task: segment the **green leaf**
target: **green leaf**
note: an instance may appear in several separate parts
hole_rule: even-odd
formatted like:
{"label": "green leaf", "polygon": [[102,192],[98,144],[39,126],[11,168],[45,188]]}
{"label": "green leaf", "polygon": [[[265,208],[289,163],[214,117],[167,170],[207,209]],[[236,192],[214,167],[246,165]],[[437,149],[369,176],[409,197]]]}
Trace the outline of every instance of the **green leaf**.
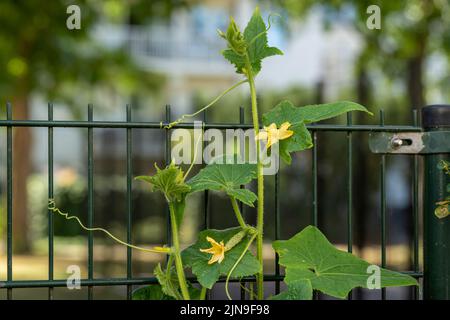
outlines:
{"label": "green leaf", "polygon": [[185,200],[187,195],[190,191],[190,187],[185,183],[183,170],[172,163],[164,169],[160,169],[155,163],[155,166],[157,171],[155,175],[151,176],[139,176],[134,179],[139,180],[149,183],[152,187],[152,191],[161,191],[165,196],[166,200],[172,204],[174,208],[177,224],[179,226],[181,225],[183,217],[185,205]]}
{"label": "green leaf", "polygon": [[188,282],[188,289],[189,295],[191,300],[201,300],[201,290],[196,287],[195,288],[192,284]]}
{"label": "green leaf", "polygon": [[229,49],[226,49],[221,52],[225,59],[226,59],[232,64],[234,65],[236,69],[236,73],[242,74],[244,70],[242,70],[245,66],[245,57],[237,54],[233,50]]}
{"label": "green leaf", "polygon": [[[349,291],[356,287],[367,288],[367,282],[372,273],[368,271],[369,263],[347,252],[336,249],[316,227],[308,226],[302,231],[290,239],[285,241],[274,241],[273,247],[280,257],[280,265],[286,266],[286,274],[285,281],[288,286],[298,281],[309,280],[313,289],[322,291],[323,293],[340,298],[344,298],[348,295]],[[380,274],[381,278],[380,287],[417,285],[417,281],[413,278],[407,275],[385,269],[380,268]]]}
{"label": "green leaf", "polygon": [[279,103],[271,110],[263,115],[263,122],[264,126],[268,126],[274,122],[279,128],[285,121],[291,124],[290,130],[295,132],[290,138],[280,141],[279,151],[282,158],[286,163],[291,164],[291,153],[304,150],[312,147],[313,143],[310,134],[305,125],[309,123],[331,118],[350,111],[362,111],[370,113],[366,108],[356,103],[346,101],[317,105],[312,105],[301,107],[295,107],[290,101],[284,100]]}
{"label": "green leaf", "polygon": [[289,130],[293,131],[294,133],[290,138],[280,141],[279,150],[281,158],[288,164],[290,164],[292,159],[290,154],[294,152],[300,151],[311,148],[313,145],[312,139],[310,134],[304,123],[298,123],[291,126]]}
{"label": "green leaf", "polygon": [[299,115],[298,110],[299,108],[294,107],[290,101],[285,100],[280,103],[270,111],[263,115],[263,122],[264,126],[268,126],[274,122],[279,127],[285,122],[291,123],[290,131],[291,129],[294,133],[290,138],[279,141],[279,150],[281,158],[287,163],[291,163],[291,152],[301,151],[312,147],[313,145],[312,138],[303,121],[303,118]]}
{"label": "green leaf", "polygon": [[311,285],[311,281],[307,280],[300,280],[298,281],[294,281],[289,284],[287,290],[281,293],[270,298],[272,300],[312,300],[312,296],[313,290]]}
{"label": "green leaf", "polygon": [[208,190],[224,191],[230,196],[235,198],[250,206],[252,206],[257,197],[254,193],[246,189],[240,189],[240,186],[248,183],[257,177],[257,168],[256,164],[210,164],[204,168],[195,176],[186,183],[191,187],[191,192],[196,192],[210,189]]}
{"label": "green leaf", "polygon": [[168,275],[162,269],[161,265],[162,264],[158,263],[154,270],[154,274],[158,280],[159,283],[164,294],[179,300],[182,300],[182,296],[179,290],[179,284],[175,269],[172,267]]}
{"label": "green leaf", "polygon": [[164,169],[160,169],[155,163],[155,167],[157,171],[155,175],[151,176],[139,176],[134,179],[145,181],[153,186],[153,191],[161,191],[166,197],[168,201],[182,201],[187,193],[190,191],[190,187],[184,182],[184,178],[183,171],[178,167],[172,163]]}
{"label": "green leaf", "polygon": [[[211,244],[206,239],[207,235],[218,242],[222,241],[226,244],[232,237],[242,230],[241,228],[232,228],[224,230],[217,230],[211,229],[200,232],[197,242],[193,245],[185,249],[182,253],[182,258],[185,266],[192,268],[192,272],[196,275],[199,282],[202,286],[210,289],[216,283],[220,276],[226,276],[240,256],[249,240],[248,236],[244,237],[242,241],[231,249],[225,252],[224,260],[220,263],[208,264],[212,254],[199,251],[202,249],[210,248]],[[260,271],[260,265],[257,260],[252,254],[248,251],[233,272],[231,277],[241,277],[254,275]]]}
{"label": "green leaf", "polygon": [[249,57],[250,62],[252,66],[253,73],[256,75],[261,69],[261,62],[264,58],[275,55],[283,55],[282,51],[275,47],[269,47],[267,37],[266,24],[262,18],[258,6],[254,12],[251,18],[244,31],[244,38],[247,44],[247,53]]}
{"label": "green leaf", "polygon": [[350,101],[340,101],[338,102],[305,106],[298,108],[298,115],[305,123],[309,123],[321,121],[327,119],[333,118],[348,112],[353,111],[360,111],[365,112],[373,116],[373,114],[367,110],[364,106]]}
{"label": "green leaf", "polygon": [[[241,43],[242,40],[240,32],[232,18],[230,19],[230,23],[226,34],[219,32],[219,35],[227,40],[228,49],[223,50],[222,53],[225,58],[236,67],[236,72],[242,74],[246,64],[246,53],[249,58],[253,73],[255,76],[261,69],[261,63],[264,58],[276,55],[280,55],[284,54],[281,50],[275,47],[269,47],[267,37],[267,28],[258,8],[256,8],[251,18],[244,31],[245,47]],[[245,48],[244,54],[242,48]]]}
{"label": "green leaf", "polygon": [[156,284],[152,284],[144,287],[139,288],[133,291],[132,296],[132,300],[174,300],[173,298],[165,294],[164,293],[162,289],[161,285]]}

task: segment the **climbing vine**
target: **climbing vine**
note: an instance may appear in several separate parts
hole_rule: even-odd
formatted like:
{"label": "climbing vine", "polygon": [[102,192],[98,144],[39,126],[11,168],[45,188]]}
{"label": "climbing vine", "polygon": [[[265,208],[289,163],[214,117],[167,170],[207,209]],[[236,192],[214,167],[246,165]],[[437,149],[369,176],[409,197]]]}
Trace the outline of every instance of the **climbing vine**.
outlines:
{"label": "climbing vine", "polygon": [[[148,183],[152,191],[162,193],[169,207],[171,226],[172,245],[148,249],[140,248],[123,242],[104,229],[85,227],[78,218],[62,213],[52,201],[49,208],[69,219],[75,219],[86,231],[102,231],[118,242],[136,249],[167,254],[168,258],[164,268],[159,263],[153,272],[160,283],[138,289],[134,293],[134,299],[204,299],[208,290],[212,289],[221,276],[226,278],[225,290],[228,298],[233,299],[227,287],[230,279],[251,276],[256,277],[256,298],[261,300],[268,297],[264,292],[263,248],[264,234],[264,165],[261,153],[279,152],[279,157],[287,164],[291,164],[291,153],[311,148],[313,143],[306,124],[332,118],[351,111],[370,113],[364,106],[348,101],[298,107],[289,101],[281,101],[270,111],[262,115],[262,130],[261,128],[255,80],[262,68],[262,62],[265,58],[284,54],[280,49],[268,45],[267,34],[270,28],[270,16],[267,27],[257,7],[243,33],[232,17],[225,32],[219,31],[219,36],[225,40],[227,47],[222,54],[235,68],[237,74],[243,78],[216,98],[210,104],[163,127],[169,129],[211,107],[223,96],[239,86],[248,83],[251,105],[252,120],[256,147],[256,163],[233,163],[218,161],[210,163],[193,177],[189,177],[192,165],[186,173],[178,166],[173,163],[162,169],[157,166],[155,175],[136,177],[141,181]],[[271,245],[280,258],[278,263],[285,268],[285,281],[288,289],[270,299],[312,299],[314,289],[334,297],[343,298],[355,287],[368,288],[368,271],[369,263],[351,254],[335,248],[315,226],[309,226],[290,239],[276,241]],[[205,190],[213,190],[225,193],[229,199],[238,226],[223,230],[208,229],[200,232],[195,243],[182,250],[179,239],[180,227],[183,223],[186,200],[190,195]],[[417,280],[407,275],[380,268],[378,287],[417,285]],[[246,222],[240,209],[239,203],[252,207],[256,205],[257,217],[255,227]],[[195,286],[186,279],[185,269],[190,268],[201,288]],[[257,183],[256,194],[246,188],[241,188],[255,179]],[[445,202],[448,213],[449,198]],[[442,201],[439,208],[445,206]]]}

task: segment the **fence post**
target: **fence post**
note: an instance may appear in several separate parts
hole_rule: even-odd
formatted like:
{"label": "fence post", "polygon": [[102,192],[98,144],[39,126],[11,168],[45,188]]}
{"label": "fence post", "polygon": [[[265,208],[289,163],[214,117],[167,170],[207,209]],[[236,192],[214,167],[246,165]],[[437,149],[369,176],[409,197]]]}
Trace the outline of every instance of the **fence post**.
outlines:
{"label": "fence post", "polygon": [[[450,216],[440,219],[435,216],[434,211],[436,207],[435,202],[445,199],[446,193],[446,187],[448,180],[443,171],[437,168],[439,160],[450,160],[450,153],[441,153],[439,154],[426,154],[424,158],[425,162],[424,191],[424,277],[424,299],[450,299]],[[450,130],[450,105],[432,105],[422,108],[422,125],[425,131],[435,131]]]}

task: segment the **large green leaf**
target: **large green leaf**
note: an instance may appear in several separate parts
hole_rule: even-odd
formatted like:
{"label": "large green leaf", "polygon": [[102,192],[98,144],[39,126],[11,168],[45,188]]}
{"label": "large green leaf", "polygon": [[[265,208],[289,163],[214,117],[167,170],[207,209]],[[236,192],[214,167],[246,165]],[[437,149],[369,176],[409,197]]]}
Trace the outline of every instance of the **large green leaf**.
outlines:
{"label": "large green leaf", "polygon": [[133,291],[132,295],[132,299],[135,300],[175,300],[170,296],[166,295],[163,291],[161,285],[157,284],[154,284],[139,288]]}
{"label": "large green leaf", "polygon": [[271,110],[263,115],[263,125],[268,126],[274,122],[279,128],[285,121],[291,124],[290,130],[295,132],[290,138],[280,141],[279,149],[280,155],[285,162],[291,164],[291,153],[304,150],[312,147],[313,143],[310,134],[305,125],[306,124],[332,118],[347,112],[354,111],[362,111],[370,113],[366,108],[356,103],[345,101],[340,102],[316,105],[310,105],[302,107],[295,107],[290,101],[284,100],[279,103]]}
{"label": "large green leaf", "polygon": [[[218,242],[223,241],[225,244],[236,234],[243,229],[239,228],[233,228],[224,230],[217,230],[211,229],[200,232],[197,242],[193,245],[185,249],[182,253],[182,257],[184,265],[192,268],[192,272],[196,275],[199,282],[202,286],[210,289],[216,283],[220,276],[226,276],[229,272],[244,250],[249,240],[248,236],[244,237],[241,242],[225,253],[225,259],[220,263],[208,264],[212,254],[199,251],[212,246],[206,239],[207,235]],[[260,265],[257,259],[248,250],[242,259],[231,275],[233,277],[241,277],[254,275],[260,271]]]}
{"label": "large green leaf", "polygon": [[311,285],[311,281],[307,280],[301,280],[297,281],[294,281],[289,284],[287,290],[277,295],[271,297],[271,300],[311,300],[313,291]]}
{"label": "large green leaf", "polygon": [[196,192],[210,189],[208,190],[224,191],[230,196],[235,198],[250,206],[252,206],[257,197],[254,193],[246,189],[240,189],[241,185],[245,185],[257,177],[257,168],[255,164],[210,164],[204,168],[195,176],[186,183],[191,187],[191,192]]}
{"label": "large green leaf", "polygon": [[352,111],[360,111],[365,112],[372,115],[365,107],[357,103],[349,101],[338,101],[338,102],[322,104],[313,105],[309,105],[298,108],[298,113],[305,123],[309,123],[316,122],[336,117],[342,114]]}
{"label": "large green leaf", "polygon": [[[309,226],[290,239],[285,241],[274,241],[273,247],[280,257],[280,264],[286,267],[285,283],[289,286],[300,281],[309,280],[313,289],[322,291],[323,293],[340,298],[345,298],[352,289],[356,287],[367,288],[367,282],[372,273],[368,271],[369,263],[349,253],[339,250],[333,246],[317,228],[312,226]],[[380,287],[401,286],[406,286],[417,285],[417,281],[413,278],[407,275],[385,269],[380,268]]]}

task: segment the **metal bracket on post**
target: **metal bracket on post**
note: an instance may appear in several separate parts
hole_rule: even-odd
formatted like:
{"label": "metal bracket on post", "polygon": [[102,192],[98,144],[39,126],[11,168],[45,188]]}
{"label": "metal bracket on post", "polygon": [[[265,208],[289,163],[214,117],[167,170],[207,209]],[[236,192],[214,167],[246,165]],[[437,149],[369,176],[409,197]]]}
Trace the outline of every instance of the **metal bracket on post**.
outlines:
{"label": "metal bracket on post", "polygon": [[423,203],[423,215],[424,227],[423,236],[424,260],[423,295],[424,299],[445,300],[450,299],[450,217],[439,219],[434,213],[437,201],[442,201],[446,195],[447,178],[442,170],[438,169],[438,163],[442,160],[450,161],[450,105],[433,105],[422,108],[422,120],[423,132],[374,132],[370,134],[369,141],[370,150],[374,153],[383,154],[420,154],[424,156],[424,175],[423,188],[424,192]]}
{"label": "metal bracket on post", "polygon": [[430,131],[428,132],[401,132],[397,133],[387,132],[381,132],[371,133],[369,137],[369,147],[372,153],[391,154],[431,154],[450,153],[450,131]]}

